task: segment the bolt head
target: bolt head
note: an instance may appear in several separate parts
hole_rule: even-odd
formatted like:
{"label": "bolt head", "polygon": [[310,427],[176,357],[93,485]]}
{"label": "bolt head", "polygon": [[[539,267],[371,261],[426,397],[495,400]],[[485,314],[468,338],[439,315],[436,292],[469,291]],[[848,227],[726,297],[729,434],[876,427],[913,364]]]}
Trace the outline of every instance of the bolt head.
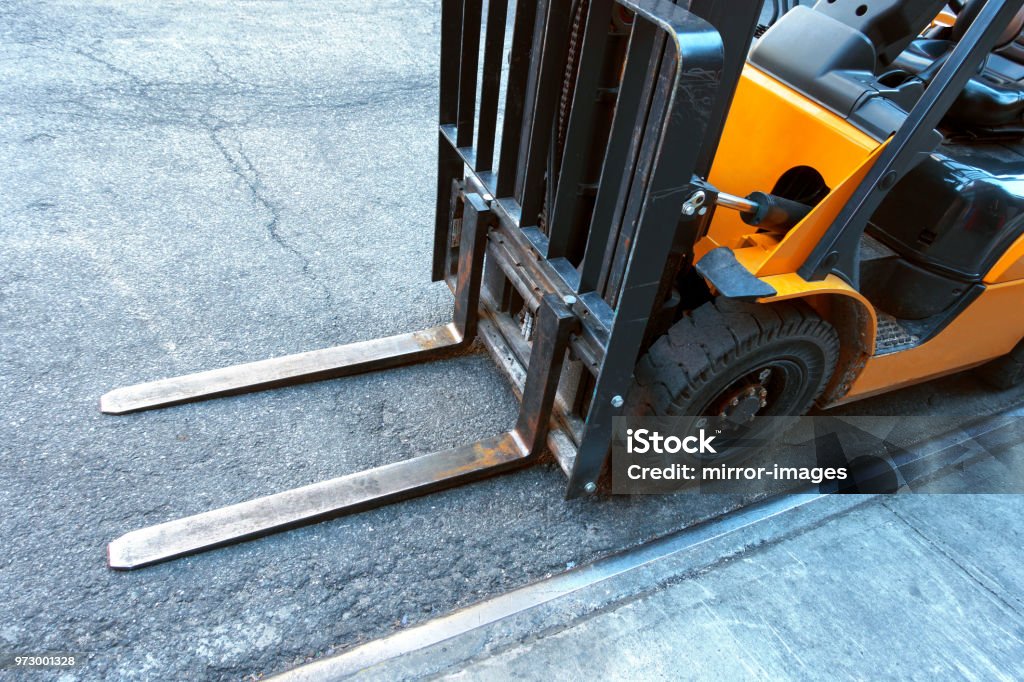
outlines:
{"label": "bolt head", "polygon": [[566,295],[563,299],[564,303],[569,306],[575,305],[577,302],[577,297],[573,295]]}
{"label": "bolt head", "polygon": [[611,405],[617,408],[623,406],[624,400],[621,395],[615,395],[611,400]]}
{"label": "bolt head", "polygon": [[597,491],[597,487],[596,483],[592,482],[588,482],[584,487],[584,491],[588,494],[593,494]]}

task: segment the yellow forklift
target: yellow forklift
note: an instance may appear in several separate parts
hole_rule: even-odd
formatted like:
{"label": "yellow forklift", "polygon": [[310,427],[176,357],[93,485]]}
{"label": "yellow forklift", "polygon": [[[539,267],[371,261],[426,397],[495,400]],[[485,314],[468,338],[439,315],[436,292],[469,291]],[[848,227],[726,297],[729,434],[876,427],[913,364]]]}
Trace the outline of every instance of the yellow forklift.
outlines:
{"label": "yellow forklift", "polygon": [[767,24],[756,0],[442,0],[438,169],[432,276],[449,284],[456,298],[452,323],[430,329],[117,389],[101,397],[103,412],[120,414],[305,381],[326,379],[442,357],[480,340],[509,377],[522,406],[514,426],[495,437],[128,533],[107,548],[112,568],[132,568],[461,483],[552,457],[568,475],[567,497],[597,493],[609,460],[613,418],[653,414],[742,425],[760,416],[799,415],[976,366],[999,387],[1024,379],[1024,0],[970,0],[947,7],[943,0],[826,0],[782,12],[778,0]]}

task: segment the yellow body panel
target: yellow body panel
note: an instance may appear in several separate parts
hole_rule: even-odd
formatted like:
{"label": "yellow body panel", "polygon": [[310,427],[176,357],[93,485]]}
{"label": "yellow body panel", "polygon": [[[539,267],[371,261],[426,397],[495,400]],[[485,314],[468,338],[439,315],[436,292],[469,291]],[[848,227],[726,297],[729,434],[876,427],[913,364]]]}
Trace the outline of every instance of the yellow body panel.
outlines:
{"label": "yellow body panel", "polygon": [[793,273],[760,278],[778,291],[776,296],[763,300],[767,303],[799,298],[805,300],[820,314],[827,319],[830,311],[826,302],[830,296],[841,296],[855,300],[861,305],[867,314],[868,321],[861,331],[860,343],[867,355],[874,353],[877,325],[877,318],[873,306],[857,291],[840,278],[830,275],[823,280],[810,282]]}
{"label": "yellow body panel", "polygon": [[1004,283],[1024,279],[1024,234],[1014,242],[986,275],[983,280],[986,284]]}
{"label": "yellow body panel", "polygon": [[912,349],[871,358],[842,402],[852,401],[973,367],[1010,352],[1024,336],[1024,316],[1016,314],[1024,300],[1024,281],[991,285],[940,333],[930,340]]}
{"label": "yellow body panel", "polygon": [[[755,190],[770,191],[782,174],[796,166],[808,166],[817,170],[830,188],[835,188],[863,165],[868,154],[879,146],[878,142],[829,111],[748,64],[739,83],[708,180],[722,191],[744,196]],[[735,211],[717,211],[708,234],[718,245],[736,248],[742,244],[744,236],[752,231]]]}
{"label": "yellow body panel", "polygon": [[766,257],[755,274],[761,276],[776,275],[795,271],[800,267],[810,254],[813,248],[821,238],[864,177],[885,145],[879,146],[862,161],[862,165],[856,168],[810,213],[787,233],[776,248]]}
{"label": "yellow body panel", "polygon": [[741,265],[777,290],[777,296],[761,300],[763,304],[801,298],[830,320],[836,296],[856,303],[863,311],[860,333],[843,335],[848,364],[838,370],[843,387],[852,384],[836,405],[976,366],[1009,352],[1024,336],[1024,316],[1009,314],[1024,302],[1024,236],[1016,242],[984,278],[988,289],[932,339],[912,349],[873,357],[877,320],[875,309],[862,295],[839,278],[831,276],[819,282],[805,281],[796,272],[885,146],[807,98],[747,64],[737,90],[709,179],[720,190],[743,196],[754,190],[769,191],[784,172],[797,166],[809,166],[818,171],[832,190],[807,217],[782,237],[757,231],[741,221],[738,212],[718,209],[706,236],[694,246],[697,260],[713,248],[724,246],[732,249]]}

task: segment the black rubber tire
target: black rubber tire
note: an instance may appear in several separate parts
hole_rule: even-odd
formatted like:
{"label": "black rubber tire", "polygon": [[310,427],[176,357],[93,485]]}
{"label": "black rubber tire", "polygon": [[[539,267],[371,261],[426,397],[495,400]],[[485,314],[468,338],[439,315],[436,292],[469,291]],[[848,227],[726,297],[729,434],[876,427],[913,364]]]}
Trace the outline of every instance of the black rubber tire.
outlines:
{"label": "black rubber tire", "polygon": [[1008,354],[992,361],[976,369],[976,374],[988,383],[998,389],[1008,389],[1018,385],[1024,381],[1024,340]]}
{"label": "black rubber tire", "polygon": [[748,374],[769,363],[779,361],[791,364],[804,373],[763,412],[763,416],[798,416],[806,413],[820,396],[835,369],[839,352],[839,340],[834,328],[801,302],[764,304],[743,303],[719,299],[698,308],[673,325],[667,333],[656,341],[638,363],[627,415],[695,416],[704,415],[717,396]]}

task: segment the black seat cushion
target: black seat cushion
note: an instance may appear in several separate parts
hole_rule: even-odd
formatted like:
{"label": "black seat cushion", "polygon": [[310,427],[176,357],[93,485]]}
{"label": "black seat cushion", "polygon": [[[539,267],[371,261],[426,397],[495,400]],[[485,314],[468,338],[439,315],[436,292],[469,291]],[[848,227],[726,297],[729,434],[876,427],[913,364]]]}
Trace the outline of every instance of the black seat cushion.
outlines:
{"label": "black seat cushion", "polygon": [[[979,73],[970,80],[947,114],[945,123],[958,128],[983,127],[987,128],[1010,125],[1021,125],[1024,114],[1024,85],[1019,81],[1011,79],[995,70],[998,63],[997,58],[989,58]],[[952,48],[954,44],[951,40],[922,38],[914,41],[894,62],[893,66],[918,75],[933,65],[937,59],[942,59]]]}
{"label": "black seat cushion", "polygon": [[[1024,50],[1019,49],[1024,43],[1024,9],[1022,9],[1007,26],[979,71],[968,83],[961,94],[951,107],[944,120],[946,127],[963,130],[991,130],[1006,127],[1024,129]],[[932,31],[928,37],[917,39],[895,60],[893,67],[915,74],[920,74],[926,79],[933,75],[957,42],[962,39],[984,5],[984,0],[969,0],[959,13],[953,26]]]}

